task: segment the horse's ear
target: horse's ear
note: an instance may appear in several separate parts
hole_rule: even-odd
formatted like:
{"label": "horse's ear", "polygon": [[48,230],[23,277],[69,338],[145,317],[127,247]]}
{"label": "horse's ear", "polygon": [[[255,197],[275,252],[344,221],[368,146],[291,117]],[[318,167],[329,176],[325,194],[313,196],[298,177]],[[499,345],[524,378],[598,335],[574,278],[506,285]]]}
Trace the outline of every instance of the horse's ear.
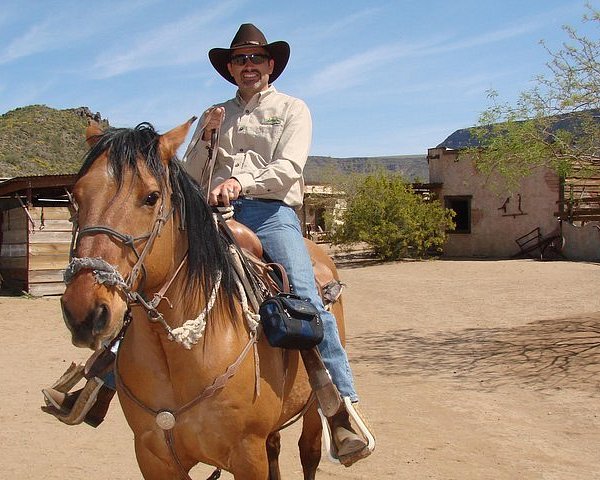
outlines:
{"label": "horse's ear", "polygon": [[184,123],[160,136],[159,142],[161,159],[167,164],[175,155],[177,150],[184,141],[192,124],[198,118],[194,116]]}
{"label": "horse's ear", "polygon": [[91,149],[94,145],[98,142],[100,138],[104,133],[99,123],[93,120],[90,120],[89,124],[86,130],[86,141]]}

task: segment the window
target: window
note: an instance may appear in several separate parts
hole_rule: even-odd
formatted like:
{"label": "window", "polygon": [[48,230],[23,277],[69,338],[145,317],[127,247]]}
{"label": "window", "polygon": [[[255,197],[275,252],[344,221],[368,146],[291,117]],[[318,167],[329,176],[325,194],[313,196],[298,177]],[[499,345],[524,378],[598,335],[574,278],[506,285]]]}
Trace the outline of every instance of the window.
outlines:
{"label": "window", "polygon": [[454,211],[456,214],[453,219],[456,227],[451,233],[467,234],[471,233],[471,204],[472,196],[444,196],[445,203],[445,207]]}

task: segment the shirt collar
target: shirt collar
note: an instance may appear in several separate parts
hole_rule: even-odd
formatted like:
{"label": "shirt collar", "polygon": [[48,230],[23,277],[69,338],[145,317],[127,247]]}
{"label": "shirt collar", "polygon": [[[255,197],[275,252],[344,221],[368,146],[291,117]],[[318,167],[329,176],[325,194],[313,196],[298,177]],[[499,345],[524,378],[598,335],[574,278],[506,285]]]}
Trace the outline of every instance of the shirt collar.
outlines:
{"label": "shirt collar", "polygon": [[243,100],[238,90],[236,94],[235,100],[239,107],[240,106],[259,104],[261,100],[272,94],[278,92],[272,84],[265,90],[260,92],[259,92],[253,96],[247,104]]}

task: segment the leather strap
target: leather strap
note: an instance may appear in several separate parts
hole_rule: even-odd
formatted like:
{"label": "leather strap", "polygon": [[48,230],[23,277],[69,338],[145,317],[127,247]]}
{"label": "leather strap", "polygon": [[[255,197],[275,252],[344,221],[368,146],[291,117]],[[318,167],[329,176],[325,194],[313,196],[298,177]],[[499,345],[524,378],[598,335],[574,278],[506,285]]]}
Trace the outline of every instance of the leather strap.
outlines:
{"label": "leather strap", "polygon": [[[219,390],[223,388],[228,380],[235,375],[241,364],[254,344],[257,340],[257,336],[256,332],[251,332],[249,340],[235,362],[229,366],[223,374],[215,378],[212,384],[208,386],[196,397],[182,406],[171,412],[175,417],[185,412],[203,400],[213,395]],[[161,410],[154,410],[146,405],[133,394],[118,373],[118,354],[116,359],[114,368],[116,383],[133,402],[150,414],[157,415]]]}
{"label": "leather strap", "polygon": [[[208,198],[212,181],[212,177],[216,160],[218,149],[220,133],[221,123],[220,123],[217,129],[213,129],[211,132],[210,142],[208,148],[208,161],[204,166],[200,175],[199,184],[206,188],[205,195]],[[206,127],[208,124],[208,114],[200,128],[200,133],[198,138],[202,138]]]}
{"label": "leather strap", "polygon": [[281,264],[277,263],[266,263],[265,266],[273,270],[277,270],[276,275],[278,271],[281,282],[280,288],[283,293],[291,293],[292,288],[288,278],[287,273],[285,269]]}
{"label": "leather strap", "polygon": [[[256,332],[251,332],[249,340],[244,348],[234,363],[229,366],[224,373],[216,378],[212,384],[208,386],[196,397],[187,403],[173,411],[169,411],[177,420],[177,417],[203,400],[215,394],[218,390],[222,389],[230,378],[234,376],[251,349],[256,344],[258,337]],[[118,354],[114,368],[115,377],[117,386],[137,405],[142,409],[153,416],[157,415],[164,410],[155,410],[145,404],[138,398],[131,391],[124,382],[118,372]],[[181,463],[175,449],[172,428],[164,430],[166,443],[179,471],[180,477],[184,480],[191,480]],[[219,478],[221,470],[217,469],[210,478]]]}
{"label": "leather strap", "polygon": [[[208,149],[208,155],[209,159],[202,169],[199,178],[199,184],[206,187],[206,198],[210,190],[210,184],[212,181],[212,174],[216,160],[221,125],[219,123],[219,127],[211,132],[211,137]],[[196,129],[196,133],[189,144],[183,157],[181,162],[186,162],[188,156],[202,138],[205,130],[208,124],[209,119],[209,115],[204,115],[202,124]]]}
{"label": "leather strap", "polygon": [[233,246],[236,250],[239,261],[239,265],[234,261],[232,262],[239,279],[242,283],[247,294],[252,302],[252,306],[257,313],[259,306],[263,299],[263,295],[259,286],[256,275],[254,275],[249,263],[248,257],[239,246],[233,233],[220,213],[216,212],[217,223],[220,231],[225,237],[228,244]]}
{"label": "leather strap", "polygon": [[218,150],[220,129],[220,124],[219,128],[211,131],[211,136],[210,145],[208,150],[209,154],[208,171],[208,179],[206,183],[206,198],[208,198],[212,182],[212,178],[216,160]]}
{"label": "leather strap", "polygon": [[179,471],[179,475],[181,479],[186,480],[192,480],[191,478],[181,463],[175,449],[173,432],[172,428],[168,430],[164,430],[165,441],[171,454],[174,459],[176,463],[177,468]]}
{"label": "leather strap", "polygon": [[163,299],[167,300],[170,306],[171,305],[169,300],[165,295],[168,290],[186,262],[188,257],[188,252],[186,252],[174,274],[171,277],[162,287],[158,292],[154,294],[153,299],[152,306],[153,304],[155,309]]}
{"label": "leather strap", "polygon": [[[172,429],[164,431],[165,441],[167,445],[172,456],[175,458],[177,466],[179,470],[180,477],[184,480],[192,480],[181,463],[176,453],[173,433]],[[221,469],[217,468],[208,478],[207,480],[217,480],[221,475]]]}

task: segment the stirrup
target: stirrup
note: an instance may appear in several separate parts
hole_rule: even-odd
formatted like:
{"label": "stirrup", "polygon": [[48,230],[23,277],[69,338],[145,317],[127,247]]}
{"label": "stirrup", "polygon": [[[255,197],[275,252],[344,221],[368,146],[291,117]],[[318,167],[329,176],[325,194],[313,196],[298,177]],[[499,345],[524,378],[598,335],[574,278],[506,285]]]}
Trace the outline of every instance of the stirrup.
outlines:
{"label": "stirrup", "polygon": [[68,393],[84,376],[85,365],[72,362],[63,375],[50,387],[56,390],[63,393]]}
{"label": "stirrup", "polygon": [[43,411],[52,415],[62,422],[69,425],[76,425],[82,423],[90,410],[95,404],[99,391],[104,384],[103,380],[97,377],[93,377],[89,379],[77,398],[71,409],[67,410],[64,406],[58,404],[53,397],[51,390],[66,394],[84,377],[84,373],[85,365],[72,363],[62,376],[48,389],[42,389],[44,400],[46,405],[41,407]]}
{"label": "stirrup", "polygon": [[87,381],[85,386],[79,394],[72,408],[69,410],[55,402],[50,391],[44,388],[42,391],[46,405],[41,407],[43,411],[52,415],[62,422],[68,425],[77,425],[82,423],[85,419],[87,415],[95,404],[100,390],[104,384],[103,380],[97,377],[93,377]]}
{"label": "stirrup", "polygon": [[[350,416],[354,421],[360,433],[367,441],[367,448],[371,453],[375,448],[375,437],[369,429],[366,423],[354,406],[349,397],[343,397],[344,405]],[[323,435],[323,444],[329,460],[335,464],[341,464],[336,452],[330,427],[327,418],[323,413],[320,408],[317,409],[321,419]]]}

